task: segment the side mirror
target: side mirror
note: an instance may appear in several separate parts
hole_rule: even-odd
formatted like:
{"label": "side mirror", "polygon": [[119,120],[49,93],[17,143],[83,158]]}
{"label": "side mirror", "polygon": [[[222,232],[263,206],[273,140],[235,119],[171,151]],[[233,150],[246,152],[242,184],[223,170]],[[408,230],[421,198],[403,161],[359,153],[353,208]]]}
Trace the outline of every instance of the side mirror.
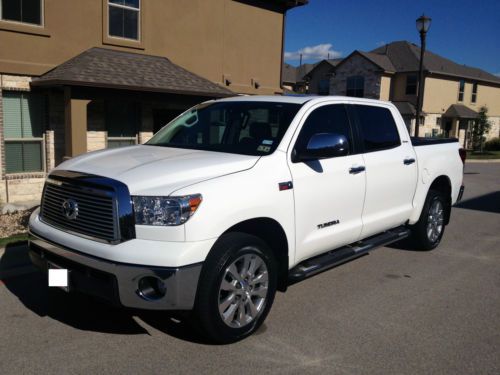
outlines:
{"label": "side mirror", "polygon": [[343,135],[332,133],[319,133],[313,135],[310,139],[305,150],[298,151],[296,157],[297,161],[306,161],[322,159],[343,156],[348,155],[349,151],[349,143],[346,137]]}

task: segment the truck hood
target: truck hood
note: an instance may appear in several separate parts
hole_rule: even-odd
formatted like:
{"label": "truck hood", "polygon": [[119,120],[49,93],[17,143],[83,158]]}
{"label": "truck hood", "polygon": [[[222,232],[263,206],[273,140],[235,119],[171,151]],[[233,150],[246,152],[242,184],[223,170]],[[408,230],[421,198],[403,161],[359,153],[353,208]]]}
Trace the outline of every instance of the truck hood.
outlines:
{"label": "truck hood", "polygon": [[118,180],[126,184],[133,195],[168,195],[181,188],[209,179],[233,173],[252,168],[258,160],[259,156],[253,156],[207,151],[193,150],[155,146],[134,146],[93,152],[73,158],[59,165],[56,169],[80,172],[107,177]]}

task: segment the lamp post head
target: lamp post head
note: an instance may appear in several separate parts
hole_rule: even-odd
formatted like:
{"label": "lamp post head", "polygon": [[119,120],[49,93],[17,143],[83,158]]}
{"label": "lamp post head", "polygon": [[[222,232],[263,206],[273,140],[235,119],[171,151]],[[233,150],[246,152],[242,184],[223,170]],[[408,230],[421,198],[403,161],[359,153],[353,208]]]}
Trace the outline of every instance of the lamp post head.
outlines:
{"label": "lamp post head", "polygon": [[431,24],[431,18],[426,16],[423,13],[416,21],[416,27],[418,31],[422,34],[426,34],[429,29]]}

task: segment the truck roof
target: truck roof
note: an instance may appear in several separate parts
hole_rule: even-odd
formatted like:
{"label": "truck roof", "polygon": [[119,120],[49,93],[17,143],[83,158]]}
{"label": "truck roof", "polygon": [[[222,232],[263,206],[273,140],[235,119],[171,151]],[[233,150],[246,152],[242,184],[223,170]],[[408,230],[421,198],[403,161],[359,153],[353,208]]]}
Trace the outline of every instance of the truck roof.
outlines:
{"label": "truck roof", "polygon": [[240,96],[236,96],[222,99],[217,99],[217,101],[249,101],[256,102],[254,101],[271,102],[288,103],[303,104],[310,101],[314,102],[318,102],[323,101],[326,99],[334,99],[340,101],[352,101],[370,103],[380,103],[380,100],[368,99],[364,98],[341,96],[328,96],[306,95],[295,96],[281,95],[244,95]]}

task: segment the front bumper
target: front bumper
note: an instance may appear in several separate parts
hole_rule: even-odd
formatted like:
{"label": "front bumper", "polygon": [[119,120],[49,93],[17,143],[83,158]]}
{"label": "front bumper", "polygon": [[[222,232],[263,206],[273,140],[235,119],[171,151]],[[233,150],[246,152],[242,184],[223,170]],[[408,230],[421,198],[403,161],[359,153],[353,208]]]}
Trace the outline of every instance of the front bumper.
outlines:
{"label": "front bumper", "polygon": [[[137,265],[112,261],[88,255],[52,242],[30,229],[30,257],[33,263],[41,269],[47,271],[49,262],[50,263],[69,270],[69,281],[71,289],[102,298],[111,303],[133,308],[156,310],[189,310],[193,308],[202,263],[179,267],[162,267]],[[163,282],[166,288],[166,293],[163,297],[153,300],[142,297],[138,288],[139,280],[148,276],[157,278]]]}

